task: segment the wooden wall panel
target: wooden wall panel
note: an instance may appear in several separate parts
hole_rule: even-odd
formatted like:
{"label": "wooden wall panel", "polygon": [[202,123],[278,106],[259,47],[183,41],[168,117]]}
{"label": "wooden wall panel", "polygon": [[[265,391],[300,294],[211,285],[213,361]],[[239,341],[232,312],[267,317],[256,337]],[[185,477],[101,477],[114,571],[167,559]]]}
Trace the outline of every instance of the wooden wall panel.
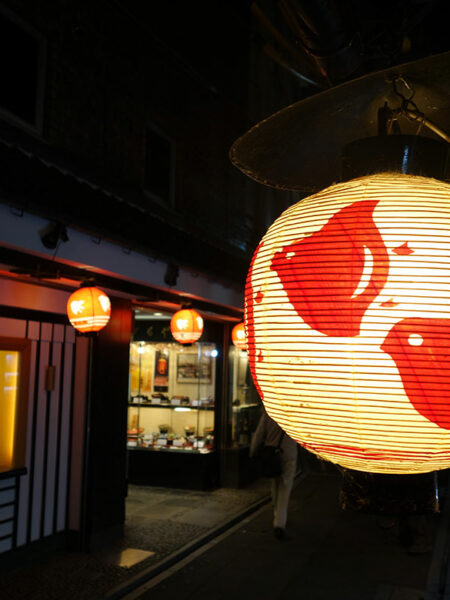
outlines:
{"label": "wooden wall panel", "polygon": [[30,470],[30,480],[32,484],[30,497],[30,501],[32,509],[31,516],[31,526],[30,541],[34,541],[42,538],[41,527],[41,514],[44,473],[44,468],[46,437],[47,397],[44,387],[46,366],[48,363],[50,351],[50,343],[41,341],[40,346],[37,385],[35,391],[35,411],[33,427],[35,431]]}
{"label": "wooden wall panel", "polygon": [[60,385],[61,355],[62,352],[61,343],[53,343],[51,361],[52,365],[55,369],[54,390],[48,392],[47,399],[47,432],[46,465],[44,493],[44,529],[43,527],[44,537],[54,533],[55,494],[56,472],[59,452],[58,443],[59,431],[60,393],[59,389]]}
{"label": "wooden wall panel", "polygon": [[84,446],[86,407],[86,391],[87,379],[86,381],[88,358],[88,338],[78,337],[76,345],[74,372],[72,423],[72,443],[71,447],[70,476],[69,488],[70,492],[69,505],[69,517],[68,528],[71,530],[79,530],[81,521],[83,478],[84,460],[83,462]]}
{"label": "wooden wall panel", "polygon": [[[58,496],[56,519],[56,532],[63,531],[66,527],[66,511],[68,488],[69,454],[69,446],[71,439],[71,419],[72,397],[73,380],[72,375],[73,369],[74,347],[74,343],[66,343],[64,347],[64,356],[61,364],[62,368],[62,373],[61,380],[65,384],[60,386],[61,400],[60,423],[59,454],[58,476],[57,483],[57,498]],[[67,382],[71,382],[70,386]]]}
{"label": "wooden wall panel", "polygon": [[[78,370],[80,381],[77,386],[77,403],[73,402],[74,345],[76,338],[72,327],[57,323],[12,318],[0,316],[0,336],[27,338],[32,341],[30,362],[26,456],[26,474],[13,478],[14,487],[9,480],[0,479],[0,501],[7,494],[12,494],[12,500],[4,505],[0,502],[0,553],[67,529],[68,523],[67,514],[69,471],[73,462],[82,465],[83,442],[77,439],[77,456],[71,460],[72,422],[84,423],[85,382],[86,354],[82,352]],[[53,389],[46,389],[46,374],[48,365],[55,367]],[[76,504],[72,509],[73,520],[77,521],[75,513],[77,509]],[[9,482],[9,489],[5,489],[5,481]],[[78,467],[78,477],[83,475]],[[83,435],[83,427],[78,434]]]}

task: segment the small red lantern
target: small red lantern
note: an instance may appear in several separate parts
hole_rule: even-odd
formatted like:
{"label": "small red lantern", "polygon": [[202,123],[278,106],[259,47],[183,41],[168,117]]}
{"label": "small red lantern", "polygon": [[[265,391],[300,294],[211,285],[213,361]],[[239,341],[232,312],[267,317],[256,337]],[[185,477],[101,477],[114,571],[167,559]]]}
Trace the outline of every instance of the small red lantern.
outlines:
{"label": "small red lantern", "polygon": [[177,342],[187,344],[196,342],[201,336],[203,331],[203,320],[199,313],[192,309],[182,309],[174,314],[171,320],[171,325],[170,325],[172,334]]}
{"label": "small red lantern", "polygon": [[234,345],[238,348],[242,350],[247,350],[246,336],[245,332],[244,323],[242,322],[234,326],[232,332],[232,341]]}
{"label": "small red lantern", "polygon": [[96,332],[104,328],[110,319],[111,305],[109,297],[102,291],[95,287],[82,287],[71,294],[67,303],[67,312],[69,320],[73,327],[82,333]]}

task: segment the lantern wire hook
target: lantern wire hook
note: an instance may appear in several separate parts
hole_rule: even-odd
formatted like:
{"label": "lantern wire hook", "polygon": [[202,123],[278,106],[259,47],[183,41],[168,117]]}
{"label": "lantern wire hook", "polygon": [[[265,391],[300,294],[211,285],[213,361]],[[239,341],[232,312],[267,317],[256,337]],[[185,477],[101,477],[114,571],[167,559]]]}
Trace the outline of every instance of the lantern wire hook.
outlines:
{"label": "lantern wire hook", "polygon": [[393,90],[394,94],[401,98],[401,102],[400,107],[391,110],[387,129],[390,134],[394,124],[401,115],[412,121],[416,121],[419,123],[416,135],[422,130],[423,125],[450,144],[450,135],[444,131],[434,123],[428,119],[422,111],[420,111],[417,105],[413,100],[415,93],[414,89],[403,76],[396,75],[392,80]]}

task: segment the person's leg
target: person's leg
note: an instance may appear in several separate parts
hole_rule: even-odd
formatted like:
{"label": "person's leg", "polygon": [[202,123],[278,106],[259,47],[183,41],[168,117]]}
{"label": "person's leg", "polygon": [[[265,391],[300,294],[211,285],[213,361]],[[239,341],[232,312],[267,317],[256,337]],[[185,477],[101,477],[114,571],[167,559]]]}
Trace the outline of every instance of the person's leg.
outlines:
{"label": "person's leg", "polygon": [[276,502],[276,506],[274,512],[275,517],[274,520],[274,527],[284,530],[286,526],[287,518],[287,512],[289,500],[295,474],[296,464],[296,459],[283,461],[283,473],[278,479]]}
{"label": "person's leg", "polygon": [[273,523],[273,527],[276,527],[277,517],[277,511],[278,493],[279,479],[281,478],[272,478],[271,485],[271,490],[273,509],[274,516]]}

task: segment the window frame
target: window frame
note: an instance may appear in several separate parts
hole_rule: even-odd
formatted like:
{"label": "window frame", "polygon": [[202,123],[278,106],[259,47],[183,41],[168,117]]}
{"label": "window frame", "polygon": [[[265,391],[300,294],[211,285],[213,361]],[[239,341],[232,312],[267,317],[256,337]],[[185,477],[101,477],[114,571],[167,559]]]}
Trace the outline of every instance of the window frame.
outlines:
{"label": "window frame", "polygon": [[[166,133],[166,132],[153,122],[147,122],[145,128],[144,152],[143,171],[143,191],[149,198],[160,206],[169,209],[174,209],[175,205],[175,184],[176,164],[177,156],[175,140]],[[169,185],[169,197],[168,201],[149,190],[146,185],[146,172],[147,150],[147,134],[148,130],[151,130],[158,135],[166,140],[170,146],[170,162]]]}
{"label": "window frame", "polygon": [[36,103],[35,106],[35,119],[34,124],[25,120],[4,108],[0,104],[0,118],[12,124],[17,125],[29,132],[41,136],[43,135],[44,119],[44,105],[45,85],[47,58],[47,41],[45,36],[36,29],[24,21],[8,8],[0,4],[0,13],[7,19],[30,35],[35,38],[38,44],[37,71]]}

